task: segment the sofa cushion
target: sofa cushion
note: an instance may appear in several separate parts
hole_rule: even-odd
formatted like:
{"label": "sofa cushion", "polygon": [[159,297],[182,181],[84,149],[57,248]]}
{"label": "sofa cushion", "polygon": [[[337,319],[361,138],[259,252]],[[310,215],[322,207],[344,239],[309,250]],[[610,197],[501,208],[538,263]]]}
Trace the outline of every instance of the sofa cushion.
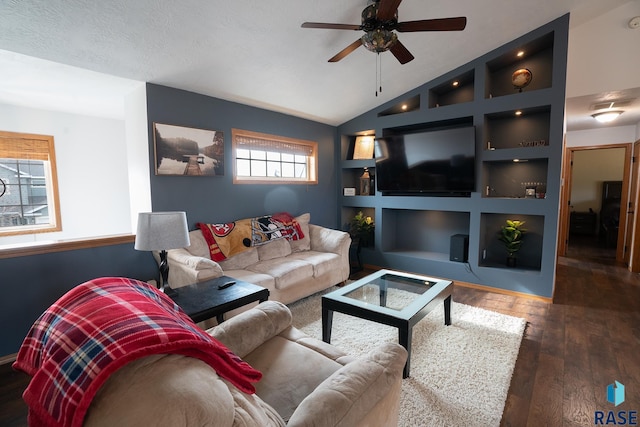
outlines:
{"label": "sofa cushion", "polygon": [[295,240],[291,240],[290,244],[292,252],[296,252],[305,251],[310,249],[310,235],[309,231],[310,213],[305,213],[295,218],[299,224],[303,233],[304,237],[301,239]]}
{"label": "sofa cushion", "polygon": [[238,269],[236,270],[225,270],[224,274],[235,279],[243,281],[271,289],[275,288],[275,279],[270,275],[257,272],[245,269]]}
{"label": "sofa cushion", "polygon": [[[390,390],[399,396],[401,383],[398,379],[398,374],[403,368],[407,354],[405,349],[396,344],[384,343],[373,353],[349,363],[334,373],[322,383],[300,403],[293,416],[287,421],[290,426],[303,426],[308,425],[308,420],[323,419],[323,425],[332,426],[351,426],[358,425],[382,402],[382,406],[377,409],[388,418],[384,420],[379,419],[369,420],[386,425],[387,422],[397,425],[398,399],[385,399]],[[361,425],[370,425],[368,422]]]}
{"label": "sofa cushion", "polygon": [[231,270],[243,269],[249,265],[253,264],[259,261],[258,249],[254,247],[246,250],[247,251],[242,252],[224,260],[217,262],[224,271]]}
{"label": "sofa cushion", "polygon": [[309,278],[313,277],[313,267],[310,263],[301,260],[276,258],[271,260],[261,261],[247,267],[248,270],[269,275],[275,278],[275,288],[281,290],[293,286],[299,285]]}
{"label": "sofa cushion", "polygon": [[286,258],[291,259],[296,259],[304,261],[313,265],[314,277],[319,277],[330,272],[330,271],[341,268],[341,260],[340,256],[334,253],[329,253],[313,251],[305,251],[301,252],[293,253]]}
{"label": "sofa cushion", "polygon": [[256,394],[264,401],[275,409],[285,421],[289,419],[302,400],[314,390],[327,378],[344,366],[315,351],[279,336],[275,336],[246,356],[245,361],[264,373],[262,380],[256,384]]}
{"label": "sofa cushion", "polygon": [[292,252],[290,244],[287,239],[281,238],[257,247],[257,252],[259,260],[264,261],[279,258],[285,257]]}
{"label": "sofa cushion", "polygon": [[185,248],[187,251],[193,255],[203,257],[210,259],[209,249],[206,241],[201,231],[198,229],[189,232],[190,245]]}

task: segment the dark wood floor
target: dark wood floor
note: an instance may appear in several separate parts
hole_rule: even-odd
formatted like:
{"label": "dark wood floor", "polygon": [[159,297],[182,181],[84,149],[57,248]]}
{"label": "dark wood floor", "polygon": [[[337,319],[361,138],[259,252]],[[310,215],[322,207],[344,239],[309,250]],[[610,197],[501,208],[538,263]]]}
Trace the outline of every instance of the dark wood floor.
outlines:
{"label": "dark wood floor", "polygon": [[[615,265],[615,254],[590,241],[575,239],[575,244],[570,240],[568,257],[561,258],[557,270],[556,290],[553,304],[527,298],[500,294],[456,286],[453,297],[455,301],[525,318],[527,326],[512,380],[501,425],[506,426],[594,426],[594,410],[640,410],[640,275],[629,273],[625,268]],[[26,375],[12,371],[9,364],[0,367],[0,426],[25,426],[27,409],[20,397],[29,380]],[[606,402],[606,386],[617,380],[626,385],[626,401],[617,407]]]}

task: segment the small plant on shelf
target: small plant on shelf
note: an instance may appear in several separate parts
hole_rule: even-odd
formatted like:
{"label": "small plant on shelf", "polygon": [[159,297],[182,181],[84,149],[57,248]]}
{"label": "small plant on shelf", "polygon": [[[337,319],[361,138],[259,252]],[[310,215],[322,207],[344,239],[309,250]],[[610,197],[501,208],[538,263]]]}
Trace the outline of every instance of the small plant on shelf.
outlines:
{"label": "small plant on shelf", "polygon": [[516,253],[520,250],[523,238],[527,230],[523,228],[525,221],[513,220],[506,219],[506,224],[501,227],[501,231],[499,239],[505,246],[507,253],[507,265],[512,267],[516,265]]}
{"label": "small plant on shelf", "polygon": [[372,246],[373,242],[375,225],[373,219],[369,216],[365,216],[361,210],[354,217],[351,221],[350,228],[350,235],[354,238],[359,239],[360,245],[364,247]]}

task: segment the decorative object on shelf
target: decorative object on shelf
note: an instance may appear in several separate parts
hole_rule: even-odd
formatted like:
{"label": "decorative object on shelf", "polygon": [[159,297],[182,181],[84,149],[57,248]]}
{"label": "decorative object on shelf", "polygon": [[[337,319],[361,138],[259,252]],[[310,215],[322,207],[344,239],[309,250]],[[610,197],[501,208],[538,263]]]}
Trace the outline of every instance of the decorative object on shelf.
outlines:
{"label": "decorative object on shelf", "polygon": [[224,145],[223,132],[214,130],[208,130],[157,123],[153,123],[155,154],[155,169],[156,175],[195,176],[224,176]]}
{"label": "decorative object on shelf", "polygon": [[543,139],[539,140],[524,140],[518,144],[521,147],[527,147],[544,146],[548,146],[548,141],[547,141]]}
{"label": "decorative object on shelf", "polygon": [[525,197],[530,198],[531,198],[535,197],[536,191],[536,186],[534,185],[529,185],[525,187]]}
{"label": "decorative object on shelf", "polygon": [[529,69],[525,68],[521,68],[517,70],[512,74],[512,83],[515,88],[520,92],[522,92],[522,89],[530,84],[532,80],[532,73]]}
{"label": "decorative object on shelf", "polygon": [[186,216],[186,212],[149,212],[147,213],[139,213],[134,248],[141,251],[159,251],[160,261],[159,270],[161,279],[158,283],[159,289],[166,293],[170,293],[172,290],[169,286],[168,279],[169,267],[167,259],[167,250],[186,247],[190,245],[190,240]]}
{"label": "decorative object on shelf", "polygon": [[356,137],[354,149],[353,160],[365,159],[372,159],[374,151],[374,136],[360,136]]}
{"label": "decorative object on shelf", "polygon": [[375,224],[373,220],[370,216],[365,216],[362,211],[359,211],[351,221],[349,234],[351,235],[353,239],[358,239],[360,246],[365,247],[372,246],[374,239],[374,234]]}
{"label": "decorative object on shelf", "polygon": [[360,195],[370,195],[371,187],[371,178],[369,173],[368,168],[364,168],[364,172],[363,174],[360,178]]}
{"label": "decorative object on shelf", "polygon": [[376,187],[375,186],[375,175],[374,175],[370,173],[370,190],[369,195],[370,195],[374,196]]}
{"label": "decorative object on shelf", "polygon": [[513,220],[506,219],[506,224],[501,227],[501,231],[499,239],[505,246],[507,253],[507,266],[512,267],[516,267],[516,257],[515,255],[521,246],[524,235],[527,230],[523,228],[525,221]]}
{"label": "decorative object on shelf", "polygon": [[527,198],[546,198],[546,183],[542,182],[535,182],[529,181],[531,182],[521,182],[521,187],[525,188],[524,189],[526,199]]}
{"label": "decorative object on shelf", "polygon": [[355,196],[356,194],[356,188],[354,187],[346,187],[343,189],[344,195],[345,196]]}

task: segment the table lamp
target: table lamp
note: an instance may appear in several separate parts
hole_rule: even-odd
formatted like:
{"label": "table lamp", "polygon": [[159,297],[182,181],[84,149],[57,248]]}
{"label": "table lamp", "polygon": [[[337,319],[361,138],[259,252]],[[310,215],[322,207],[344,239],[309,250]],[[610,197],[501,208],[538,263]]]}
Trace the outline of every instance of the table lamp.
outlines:
{"label": "table lamp", "polygon": [[167,259],[167,250],[170,249],[182,248],[190,245],[189,235],[186,216],[186,212],[149,212],[145,213],[139,213],[137,230],[134,247],[136,250],[147,251],[159,251],[160,259],[160,263],[159,267],[160,277],[158,288],[165,293],[171,291],[168,281],[169,266]]}

